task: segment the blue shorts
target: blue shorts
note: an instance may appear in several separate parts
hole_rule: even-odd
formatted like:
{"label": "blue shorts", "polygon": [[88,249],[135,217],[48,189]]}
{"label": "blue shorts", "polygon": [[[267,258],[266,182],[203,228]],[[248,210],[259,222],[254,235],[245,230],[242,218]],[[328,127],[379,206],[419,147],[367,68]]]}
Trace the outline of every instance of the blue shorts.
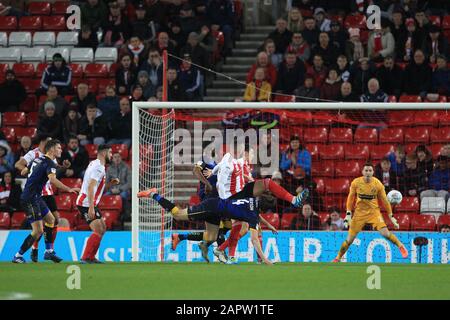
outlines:
{"label": "blue shorts", "polygon": [[42,220],[50,211],[42,197],[39,197],[34,199],[28,200],[21,200],[21,204],[24,209],[24,210],[29,221],[31,223]]}

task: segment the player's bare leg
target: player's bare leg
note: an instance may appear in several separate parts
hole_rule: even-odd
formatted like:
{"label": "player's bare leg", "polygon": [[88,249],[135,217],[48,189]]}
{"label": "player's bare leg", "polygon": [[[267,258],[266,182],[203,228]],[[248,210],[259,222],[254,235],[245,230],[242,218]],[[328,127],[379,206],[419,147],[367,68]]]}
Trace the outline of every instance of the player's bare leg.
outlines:
{"label": "player's bare leg", "polygon": [[342,244],[340,248],[339,252],[337,256],[332,262],[339,262],[347,251],[350,246],[353,242],[357,235],[357,233],[352,233],[354,232],[349,231],[347,237],[347,238]]}
{"label": "player's bare leg", "polygon": [[44,259],[46,260],[50,260],[56,263],[58,263],[62,261],[62,259],[56,255],[56,254],[53,249],[54,235],[55,228],[55,224],[56,218],[55,220],[54,212],[53,214],[49,212],[48,214],[44,216],[43,220],[44,224],[43,228],[44,230],[44,237],[46,250],[44,255]]}
{"label": "player's bare leg", "polygon": [[89,238],[86,245],[81,261],[84,263],[102,263],[95,257],[97,253],[102,238],[106,231],[106,225],[103,219],[95,219],[90,223],[90,227],[93,232]]}
{"label": "player's bare leg", "polygon": [[286,201],[292,204],[296,207],[300,207],[303,203],[309,196],[309,190],[305,189],[300,193],[296,196],[289,193],[289,192],[269,178],[259,179],[254,182],[253,192],[253,196],[256,197],[260,196],[266,191],[270,191],[274,196],[278,198]]}
{"label": "player's bare leg", "polygon": [[24,254],[30,249],[33,244],[35,240],[40,238],[44,232],[43,224],[41,220],[37,221],[35,221],[31,223],[32,230],[30,234],[26,237],[20,248],[20,249],[15,255],[12,261],[14,263],[26,263],[26,262],[23,257]]}
{"label": "player's bare leg", "polygon": [[393,233],[389,231],[387,227],[385,227],[379,230],[379,231],[382,236],[397,246],[399,249],[403,258],[407,258],[408,256],[408,252],[402,242],[398,240],[398,239]]}

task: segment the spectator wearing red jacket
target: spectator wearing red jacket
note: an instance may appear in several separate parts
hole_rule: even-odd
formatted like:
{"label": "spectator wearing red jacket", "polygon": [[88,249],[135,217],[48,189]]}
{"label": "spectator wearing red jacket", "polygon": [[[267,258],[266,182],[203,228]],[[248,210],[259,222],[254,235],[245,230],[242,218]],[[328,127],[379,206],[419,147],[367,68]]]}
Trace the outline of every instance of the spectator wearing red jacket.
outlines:
{"label": "spectator wearing red jacket", "polygon": [[247,75],[246,82],[249,83],[253,81],[255,72],[258,67],[264,68],[265,70],[266,80],[270,83],[272,87],[275,87],[277,79],[277,71],[270,61],[268,55],[264,52],[260,52],[257,56],[256,63],[252,65],[252,66],[250,70]]}
{"label": "spectator wearing red jacket", "polygon": [[328,69],[324,66],[324,61],[321,55],[317,54],[313,57],[312,63],[313,62],[312,66],[307,67],[307,73],[313,76],[316,89],[317,88],[321,88],[328,74]]}
{"label": "spectator wearing red jacket", "polygon": [[298,58],[304,62],[308,61],[310,57],[311,53],[310,47],[304,38],[301,32],[295,32],[292,37],[292,40],[287,49],[287,52],[294,52]]}

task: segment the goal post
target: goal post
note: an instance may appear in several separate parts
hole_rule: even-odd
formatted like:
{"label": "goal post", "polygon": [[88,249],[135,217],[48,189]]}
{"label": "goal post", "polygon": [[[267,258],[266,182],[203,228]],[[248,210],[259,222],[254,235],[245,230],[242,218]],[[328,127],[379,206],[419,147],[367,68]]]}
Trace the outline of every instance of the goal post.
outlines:
{"label": "goal post", "polygon": [[[218,102],[133,102],[132,107],[132,229],[132,261],[164,261],[164,246],[169,245],[172,226],[172,221],[170,215],[162,215],[161,210],[157,204],[149,199],[137,199],[137,193],[141,190],[152,187],[156,187],[160,190],[164,190],[164,196],[170,200],[174,197],[174,157],[173,153],[175,140],[174,135],[176,127],[177,113],[189,113],[189,110],[201,110],[206,120],[208,112],[224,112],[236,109],[251,110],[285,110],[290,112],[325,111],[343,111],[347,110],[363,111],[384,110],[388,111],[427,110],[450,110],[450,103],[341,103],[276,103]],[[161,112],[165,109],[166,113]]]}

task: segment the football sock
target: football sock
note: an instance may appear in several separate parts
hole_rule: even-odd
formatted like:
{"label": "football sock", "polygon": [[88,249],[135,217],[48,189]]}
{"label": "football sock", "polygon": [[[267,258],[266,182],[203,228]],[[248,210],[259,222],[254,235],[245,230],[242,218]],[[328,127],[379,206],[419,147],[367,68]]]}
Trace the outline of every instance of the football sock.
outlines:
{"label": "football sock", "polygon": [[[234,258],[236,249],[239,239],[241,238],[240,232],[242,227],[241,223],[238,224],[233,226],[232,230],[230,234],[229,241],[229,256]],[[234,234],[233,231],[233,230],[235,230]]]}
{"label": "football sock", "polygon": [[40,239],[42,238],[42,234],[37,240],[35,240],[32,246],[32,249],[38,249]]}
{"label": "football sock", "polygon": [[276,197],[280,199],[282,199],[290,203],[294,203],[294,201],[295,197],[282,187],[276,183],[271,179],[267,178],[268,179],[264,179],[266,190],[268,190]]}
{"label": "football sock", "polygon": [[175,204],[174,204],[168,200],[158,194],[155,194],[151,197],[158,202],[160,206],[164,208],[165,210],[169,211],[174,214],[175,214],[178,212],[178,208],[176,208]]}
{"label": "football sock", "polygon": [[230,229],[224,228],[220,228],[218,234],[217,243],[219,247],[222,243],[226,242],[225,241],[225,236],[227,232]]}
{"label": "football sock", "polygon": [[58,233],[58,227],[56,224],[53,229],[53,235],[51,243],[51,248],[54,249],[54,245],[57,233]]}
{"label": "football sock", "polygon": [[44,236],[46,252],[52,250],[53,246],[53,237],[54,225],[45,223],[44,228]]}
{"label": "football sock", "polygon": [[92,259],[90,260],[94,260],[97,253],[98,249],[99,248],[102,237],[98,234],[97,233],[93,233],[93,235],[92,235],[94,239],[92,249],[90,258]]}
{"label": "football sock", "polygon": [[239,233],[241,229],[241,223],[236,223],[238,224],[233,224],[230,234],[227,240],[226,240],[219,246],[219,250],[223,251],[228,247],[229,247],[231,239],[233,238],[233,239],[237,236],[239,236]]}
{"label": "football sock", "polygon": [[403,245],[393,233],[389,233],[391,234],[387,237],[386,238],[397,246],[397,247],[401,247]]}
{"label": "football sock", "polygon": [[30,248],[35,240],[35,239],[30,233],[25,239],[23,243],[20,248],[19,252],[18,252],[20,256],[21,256],[30,249]]}
{"label": "football sock", "polygon": [[349,247],[349,245],[346,239],[342,244],[338,254],[337,259],[339,259],[340,260],[344,254],[345,254]]}
{"label": "football sock", "polygon": [[101,236],[94,232],[93,232],[89,238],[88,239],[85,250],[82,257],[82,260],[92,260],[95,258],[95,254],[96,254],[100,243],[101,237]]}

